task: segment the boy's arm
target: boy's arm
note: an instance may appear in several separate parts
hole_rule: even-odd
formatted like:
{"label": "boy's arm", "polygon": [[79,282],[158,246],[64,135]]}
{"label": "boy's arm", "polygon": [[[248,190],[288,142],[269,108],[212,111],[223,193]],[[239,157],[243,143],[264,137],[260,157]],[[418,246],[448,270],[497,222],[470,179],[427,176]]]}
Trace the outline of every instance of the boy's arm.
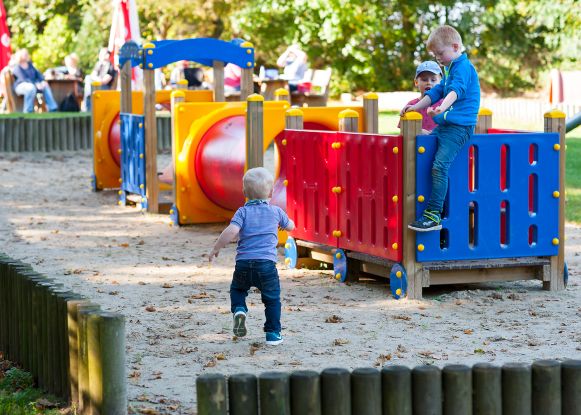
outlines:
{"label": "boy's arm", "polygon": [[215,244],[211,252],[210,252],[208,260],[211,262],[213,258],[218,256],[220,250],[226,246],[227,244],[231,242],[236,238],[240,231],[240,226],[231,223],[221,234]]}
{"label": "boy's arm", "polygon": [[438,107],[434,108],[432,111],[428,110],[428,115],[433,116],[433,115],[437,115],[444,112],[458,99],[458,95],[455,91],[451,91],[445,98]]}
{"label": "boy's arm", "polygon": [[287,226],[284,229],[288,231],[291,231],[295,229],[295,222],[294,224],[293,220],[289,219],[288,222]]}
{"label": "boy's arm", "polygon": [[428,107],[431,103],[432,102],[430,97],[426,94],[422,99],[415,104],[411,105],[406,105],[401,111],[399,116],[403,116],[406,112],[413,111],[417,111]]}

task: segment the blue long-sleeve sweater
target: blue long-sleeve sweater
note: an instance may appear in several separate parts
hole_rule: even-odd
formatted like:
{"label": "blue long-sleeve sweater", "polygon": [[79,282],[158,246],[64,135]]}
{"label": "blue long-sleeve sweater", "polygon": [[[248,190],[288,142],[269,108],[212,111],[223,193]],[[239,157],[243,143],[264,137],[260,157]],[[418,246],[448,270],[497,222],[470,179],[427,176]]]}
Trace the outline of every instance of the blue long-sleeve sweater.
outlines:
{"label": "blue long-sleeve sweater", "polygon": [[465,53],[451,62],[450,66],[445,68],[445,73],[440,83],[425,93],[430,97],[432,104],[448,95],[452,91],[456,92],[458,98],[449,109],[433,118],[438,125],[452,124],[466,126],[475,126],[477,123],[478,113],[480,105],[480,86],[477,72]]}
{"label": "blue long-sleeve sweater", "polygon": [[13,74],[15,79],[14,84],[14,88],[23,82],[36,83],[43,82],[44,78],[40,72],[35,68],[30,61],[27,69],[22,68],[20,65],[16,65],[13,70]]}

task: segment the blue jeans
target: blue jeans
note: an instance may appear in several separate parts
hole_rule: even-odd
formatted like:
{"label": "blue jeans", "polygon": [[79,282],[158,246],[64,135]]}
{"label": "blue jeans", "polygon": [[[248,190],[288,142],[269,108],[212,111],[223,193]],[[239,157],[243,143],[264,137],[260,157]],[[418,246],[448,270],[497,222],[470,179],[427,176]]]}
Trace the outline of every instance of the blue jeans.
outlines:
{"label": "blue jeans", "polygon": [[264,332],[275,332],[280,333],[281,329],[280,319],[281,315],[280,288],[279,276],[274,262],[270,260],[238,260],[236,264],[232,282],[230,288],[231,308],[232,314],[239,306],[248,311],[245,300],[251,287],[257,287],[261,292],[261,297],[262,301],[265,306],[265,312],[266,320],[264,326]]}
{"label": "blue jeans", "polygon": [[432,191],[426,209],[435,211],[442,212],[444,202],[448,188],[448,175],[449,169],[459,152],[473,134],[474,130],[474,126],[463,126],[450,124],[448,125],[439,126],[431,133],[437,136],[438,149],[437,149],[432,169]]}
{"label": "blue jeans", "polygon": [[58,105],[55,101],[53,97],[52,92],[48,84],[42,91],[38,91],[35,85],[29,82],[22,82],[16,86],[15,90],[15,94],[24,96],[24,105],[23,112],[28,113],[34,112],[34,103],[36,96],[37,92],[41,92],[43,93],[46,105],[49,111],[55,111],[58,109]]}

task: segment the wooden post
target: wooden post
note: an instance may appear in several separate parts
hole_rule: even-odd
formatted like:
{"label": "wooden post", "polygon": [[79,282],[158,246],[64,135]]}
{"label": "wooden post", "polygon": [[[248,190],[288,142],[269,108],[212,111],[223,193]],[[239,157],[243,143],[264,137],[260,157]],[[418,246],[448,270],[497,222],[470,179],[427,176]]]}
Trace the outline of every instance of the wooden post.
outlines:
{"label": "wooden post", "polygon": [[290,95],[288,90],[284,88],[279,88],[274,92],[275,100],[276,101],[286,101],[290,103],[291,102]]}
{"label": "wooden post", "polygon": [[500,367],[487,363],[474,364],[472,371],[473,377],[473,387],[474,411],[475,415],[486,414],[502,414],[502,380]]}
{"label": "wooden post", "polygon": [[[144,95],[144,106],[143,110],[144,118],[144,127],[146,167],[146,187],[147,209],[147,213],[158,213],[159,209],[158,193],[159,189],[157,173],[157,133],[156,122],[154,69],[152,63],[148,63],[143,69]],[[143,46],[144,54],[151,55],[156,45],[148,43]]]}
{"label": "wooden post", "polygon": [[77,347],[78,353],[78,409],[79,413],[84,414],[90,410],[89,377],[87,331],[87,323],[88,315],[99,310],[100,306],[98,304],[91,303],[87,304],[81,304],[77,305],[78,337],[78,343]]}
{"label": "wooden post", "polygon": [[86,300],[73,300],[68,302],[67,303],[67,321],[68,333],[69,355],[69,366],[68,364],[70,383],[70,390],[71,402],[78,407],[79,397],[79,345],[79,331],[78,308],[79,305],[88,305],[91,303]]}
{"label": "wooden post", "polygon": [[530,415],[532,412],[531,403],[532,405],[532,382],[531,369],[529,365],[518,363],[508,363],[503,365],[502,370],[502,415]]}
{"label": "wooden post", "polygon": [[581,409],[581,360],[566,360],[561,363],[562,385],[562,414],[578,414]]}
{"label": "wooden post", "polygon": [[223,375],[215,373],[201,374],[196,381],[196,389],[198,401],[197,407],[198,411],[198,415],[227,415],[227,405],[226,380]]}
{"label": "wooden post", "polygon": [[470,415],[473,409],[472,402],[472,373],[470,367],[463,365],[447,365],[442,371],[442,379],[444,395],[444,413],[448,415]]}
{"label": "wooden post", "polygon": [[532,368],[532,405],[535,414],[561,414],[561,371],[560,362],[556,360],[541,360],[533,363]]}
{"label": "wooden post", "polygon": [[173,175],[172,194],[172,198],[174,205],[177,200],[177,186],[176,175],[177,149],[176,123],[177,109],[177,104],[184,102],[186,98],[185,92],[181,90],[171,92],[171,139],[172,161]]}
{"label": "wooden post", "polygon": [[347,109],[342,111],[338,114],[339,120],[339,130],[343,132],[359,132],[358,125],[359,119],[359,115],[355,110]]}
{"label": "wooden post", "polygon": [[259,376],[259,395],[261,414],[291,415],[290,398],[289,374],[280,372],[265,372]]}
{"label": "wooden post", "polygon": [[304,370],[302,371],[296,371],[291,374],[290,383],[291,381],[291,413],[296,414],[300,414],[321,415],[321,400],[319,375],[317,372],[310,370]]}
{"label": "wooden post", "polygon": [[228,381],[229,411],[230,415],[258,415],[258,382],[256,376],[252,374],[237,374],[229,376]]}
{"label": "wooden post", "polygon": [[224,62],[215,60],[213,62],[213,69],[214,91],[214,102],[225,102],[224,81]]}
{"label": "wooden post", "polygon": [[434,366],[429,366],[418,366],[414,368],[412,372],[413,395],[413,408],[414,414],[425,414],[442,415],[442,385],[440,369]]}
{"label": "wooden post", "polygon": [[492,127],[492,111],[488,109],[484,108],[480,108],[478,115],[478,119],[477,124],[475,130],[475,134],[488,134],[488,130]]}
{"label": "wooden post", "polygon": [[125,324],[123,315],[115,313],[102,311],[89,314],[87,322],[87,334],[90,406],[90,415],[127,415],[127,394],[125,370]]}
{"label": "wooden post", "polygon": [[566,131],[565,114],[558,110],[553,110],[544,114],[544,132],[555,132],[559,134],[559,144],[554,147],[554,151],[559,151],[559,189],[554,189],[559,192],[559,221],[558,234],[553,239],[553,243],[558,243],[558,255],[551,257],[550,281],[543,282],[543,289],[553,291],[565,289],[564,280],[564,259],[565,237],[565,197],[566,187],[565,178],[566,172],[565,168],[566,162],[566,146],[565,135]]}
{"label": "wooden post", "polygon": [[382,410],[381,391],[381,376],[379,371],[374,368],[358,368],[353,370],[351,377],[352,399],[352,411],[354,414],[369,415],[381,415]]}
{"label": "wooden post", "polygon": [[[254,90],[253,83],[253,73],[254,63],[253,59],[249,59],[246,63],[246,67],[242,67],[241,84],[240,99],[241,101],[245,100],[252,94]],[[253,44],[249,42],[245,42],[240,45],[241,48],[245,48],[248,55],[251,56],[252,52]]]}
{"label": "wooden post", "polygon": [[422,272],[420,264],[416,263],[416,253],[415,232],[408,228],[408,224],[412,223],[416,218],[416,136],[421,133],[422,125],[422,115],[416,112],[407,112],[401,119],[401,131],[403,138],[403,200],[397,203],[403,203],[403,216],[402,220],[403,232],[403,265],[406,271],[408,280],[408,286],[407,297],[410,299],[422,299]]}
{"label": "wooden post", "polygon": [[264,155],[264,131],[263,124],[264,120],[263,109],[264,99],[261,95],[253,94],[248,96],[247,103],[246,134],[246,166],[245,171],[256,167],[263,167],[264,163],[263,159]]}
{"label": "wooden post", "polygon": [[132,76],[131,65],[131,60],[127,60],[123,65],[120,72],[121,86],[121,92],[120,113],[132,113],[132,89],[131,80]]}
{"label": "wooden post", "polygon": [[378,109],[378,96],[375,92],[370,92],[363,95],[364,132],[374,134],[378,134],[378,118],[379,114]]}
{"label": "wooden post", "polygon": [[347,369],[339,368],[329,368],[322,371],[320,376],[321,382],[322,415],[351,415],[351,386],[350,373]]}
{"label": "wooden post", "polygon": [[412,415],[412,395],[411,370],[404,366],[394,365],[384,367],[381,372],[382,378],[382,395],[384,415]]}
{"label": "wooden post", "polygon": [[[175,90],[176,89],[179,90],[187,90],[188,88],[188,81],[184,79],[180,79],[182,80],[177,81]],[[185,95],[184,96],[185,98]]]}
{"label": "wooden post", "polygon": [[294,108],[290,108],[285,113],[286,117],[285,118],[285,129],[291,129],[302,130],[304,127],[303,117],[303,113],[300,109]]}

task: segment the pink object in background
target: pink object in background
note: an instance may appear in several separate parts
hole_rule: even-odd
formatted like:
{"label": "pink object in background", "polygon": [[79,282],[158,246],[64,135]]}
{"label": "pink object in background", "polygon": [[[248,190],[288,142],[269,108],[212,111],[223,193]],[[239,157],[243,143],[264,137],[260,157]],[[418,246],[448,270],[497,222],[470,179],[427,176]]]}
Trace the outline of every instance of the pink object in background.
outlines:
{"label": "pink object in background", "polygon": [[6,11],[2,0],[0,0],[0,70],[7,66],[9,62],[12,53],[9,29],[7,25],[6,18]]}

